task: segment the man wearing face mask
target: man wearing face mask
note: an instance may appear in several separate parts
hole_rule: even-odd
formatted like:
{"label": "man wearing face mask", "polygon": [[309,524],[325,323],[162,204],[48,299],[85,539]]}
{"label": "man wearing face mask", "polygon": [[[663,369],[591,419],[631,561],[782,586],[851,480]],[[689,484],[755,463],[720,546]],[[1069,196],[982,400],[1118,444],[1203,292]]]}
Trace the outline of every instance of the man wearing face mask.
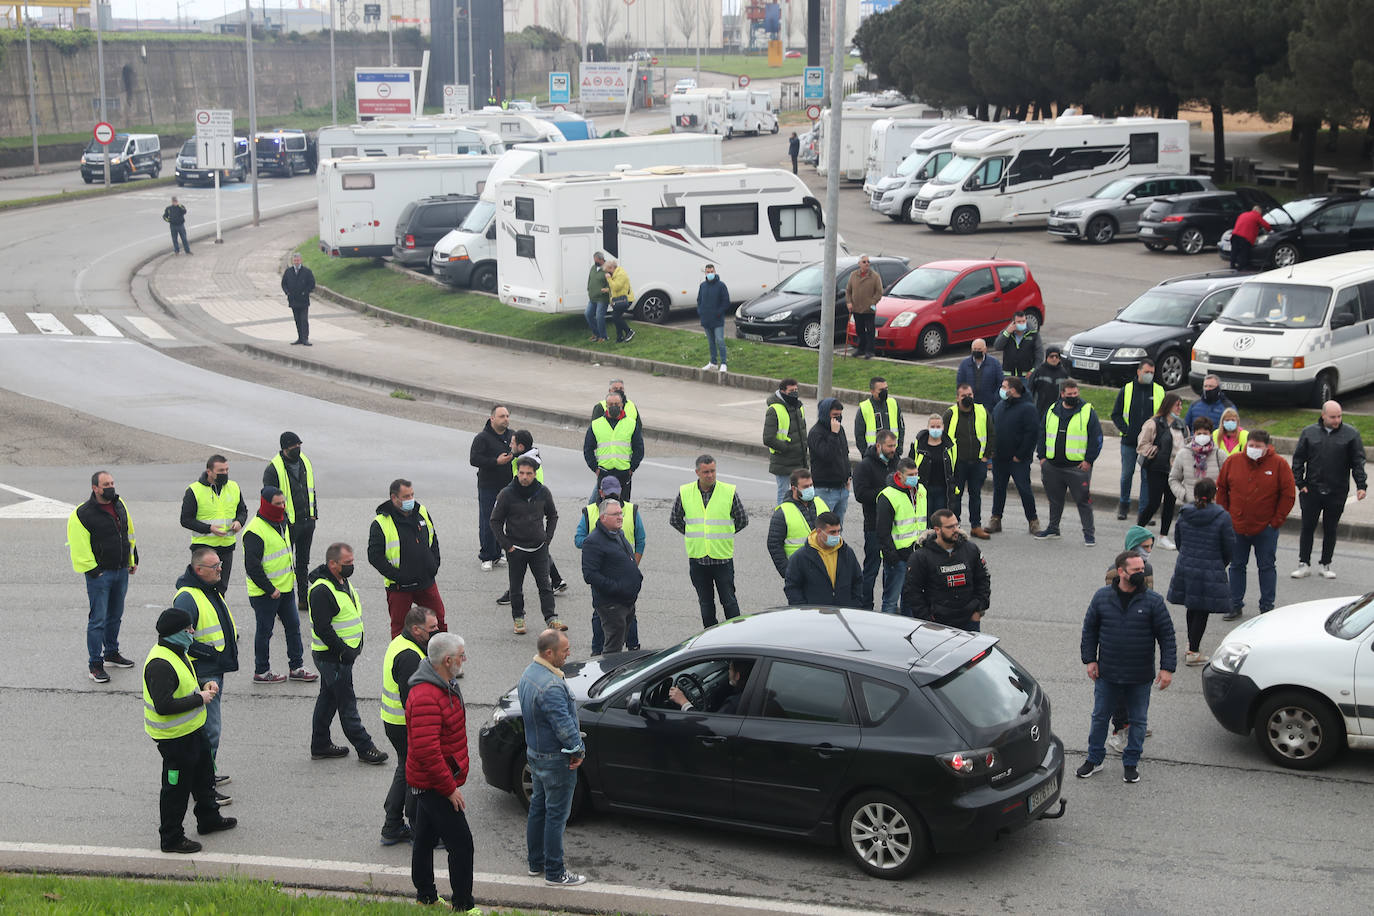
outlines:
{"label": "man wearing face mask", "polygon": [[816,518],[815,530],[808,535],[798,550],[794,552],[786,565],[784,591],[787,602],[794,606],[828,606],[849,608],[857,606],[862,579],[861,569],[852,549],[843,541],[841,520],[834,513],[823,511]]}
{"label": "man wearing face mask", "polygon": [[435,611],[441,631],[446,631],[444,602],[437,588],[436,578],[441,562],[438,535],[427,508],[417,501],[411,480],[397,479],[390,484],[388,500],[378,505],[369,530],[368,562],[383,576],[391,625],[391,639],[400,634],[404,617],[412,605],[419,604]]}
{"label": "man wearing face mask", "polygon": [[828,511],[828,505],[817,495],[809,468],[794,469],[789,479],[790,483],[788,496],[773,512],[766,541],[769,554],[780,576],[785,576],[789,559],[806,541],[815,528],[817,515]]}
{"label": "man wearing face mask", "polygon": [[[624,380],[620,379],[611,379],[608,388],[608,395],[612,393],[618,394],[621,398],[625,416],[639,424],[641,431],[643,427],[642,418],[636,403],[627,396]],[[593,420],[605,414],[607,406],[605,398],[592,407],[591,419]]]}
{"label": "man wearing face mask", "polygon": [[718,277],[714,265],[706,264],[704,270],[704,279],[699,285],[696,302],[699,319],[708,340],[710,357],[708,364],[702,367],[704,371],[718,370],[721,374],[727,372],[727,364],[724,321],[730,310],[730,295],[727,287]]}
{"label": "man wearing face mask", "polygon": [[854,443],[861,450],[866,450],[876,444],[878,432],[891,429],[897,436],[897,448],[899,455],[905,443],[905,428],[904,419],[895,399],[890,396],[888,383],[885,378],[875,377],[870,380],[870,395],[859,406],[854,423]]}
{"label": "man wearing face mask", "polygon": [[298,606],[304,607],[308,572],[310,568],[310,554],[318,513],[313,465],[302,452],[302,441],[296,433],[288,431],[280,435],[280,450],[264,470],[263,487],[274,486],[285,494],[286,517],[291,529],[291,537],[294,551]]}
{"label": "man wearing face mask", "polygon": [[1094,409],[1080,398],[1078,383],[1071,378],[1061,383],[1061,398],[1047,413],[1039,434],[1037,453],[1049,508],[1048,526],[1033,536],[1038,540],[1057,539],[1061,537],[1059,525],[1064,509],[1066,493],[1076,503],[1086,546],[1095,546],[1095,529],[1090,487],[1092,467],[1102,448],[1102,429]]}
{"label": "man wearing face mask", "polygon": [[103,470],[92,474],[90,498],[70,514],[67,524],[67,542],[74,571],[85,575],[89,607],[87,630],[88,678],[101,685],[110,681],[104,665],[131,669],[134,663],[119,652],[118,642],[129,578],[138,568],[138,554],[133,523],[124,501],[117,495],[113,475]]}
{"label": "man wearing face mask", "polygon": [[1291,578],[1304,578],[1311,573],[1310,558],[1316,527],[1320,517],[1323,530],[1320,560],[1320,576],[1328,579],[1337,577],[1331,569],[1339,522],[1348,498],[1350,479],[1354,478],[1357,500],[1365,500],[1367,493],[1366,457],[1360,434],[1354,427],[1344,423],[1341,405],[1333,400],[1325,402],[1318,422],[1305,428],[1300,435],[1293,457],[1292,466],[1302,517],[1299,545],[1299,567],[1291,574]]}
{"label": "man wearing face mask", "polygon": [[226,594],[233,563],[236,535],[247,521],[247,510],[237,483],[229,479],[228,459],[216,453],[207,460],[206,470],[197,481],[188,486],[183,497],[180,518],[181,526],[193,532],[191,547],[193,551],[200,546],[210,546],[215,549],[223,565],[219,587],[221,594]]}
{"label": "man wearing face mask", "polygon": [[993,503],[987,531],[994,534],[1002,531],[1002,516],[1006,501],[1008,480],[1013,481],[1019,494],[1031,536],[1039,532],[1038,512],[1030,479],[1030,471],[1040,427],[1040,419],[1027,396],[1024,383],[1021,379],[1009,377],[1004,382],[1001,401],[993,413],[993,426],[997,432],[993,463]]}
{"label": "man wearing face mask", "polygon": [[1069,372],[1063,361],[1060,347],[1051,346],[1046,349],[1044,361],[1035,369],[1027,381],[1027,388],[1033,395],[1037,413],[1042,418],[1059,398],[1059,382],[1069,377]]}
{"label": "man wearing face mask", "polygon": [[1223,416],[1227,409],[1234,409],[1234,404],[1222,394],[1220,377],[1209,373],[1203,380],[1202,397],[1189,406],[1184,418],[1185,428],[1192,429],[1195,420],[1199,417],[1206,417],[1210,422],[1213,429],[1221,429]]}
{"label": "man wearing face mask", "polygon": [[1223,616],[1223,620],[1236,620],[1242,615],[1246,588],[1246,574],[1252,548],[1255,554],[1260,592],[1259,609],[1262,614],[1274,609],[1276,597],[1276,555],[1279,530],[1296,502],[1295,478],[1291,467],[1272,447],[1266,430],[1250,430],[1245,452],[1226,459],[1218,476],[1216,503],[1230,514],[1235,535],[1235,545],[1228,570],[1231,594],[1231,612]]}
{"label": "man wearing face mask", "polygon": [[927,528],[928,508],[925,489],[919,482],[915,461],[903,458],[879,495],[877,502],[877,527],[882,543],[882,570],[883,592],[881,611],[893,615],[900,613],[901,596],[909,558],[920,533]]}
{"label": "man wearing face mask", "polygon": [[489,571],[503,562],[500,547],[490,529],[490,516],[499,492],[508,485],[511,477],[510,465],[514,458],[510,425],[510,412],[504,405],[496,404],[491,408],[490,415],[483,428],[473,439],[470,449],[470,465],[477,469],[479,560],[484,571]]}
{"label": "man wearing face mask", "polygon": [[769,449],[769,473],[774,476],[777,487],[776,503],[781,503],[787,496],[792,470],[808,466],[808,449],[806,415],[799,394],[799,383],[793,377],[780,380],[777,390],[766,401],[762,443]]}
{"label": "man wearing face mask", "polygon": [[[266,486],[260,492],[260,509],[243,534],[248,597],[256,618],[254,683],[275,684],[288,680],[314,682],[318,677],[303,666],[303,649],[298,609],[295,598],[295,577],[290,528],[285,518],[285,494],[275,487]],[[282,620],[288,656],[288,674],[276,674],[270,670],[270,647],[276,619]]]}
{"label": "man wearing face mask", "polygon": [[843,424],[843,406],[837,398],[825,398],[818,405],[819,418],[808,433],[807,443],[813,480],[817,493],[840,518],[844,518],[849,498],[849,481],[852,474],[848,437]]}
{"label": "man wearing face mask", "polygon": [[930,518],[932,527],[915,546],[909,561],[902,590],[902,614],[970,631],[981,631],[981,621],[990,606],[990,576],[980,551],[960,531],[958,518],[948,508],[933,512]]}
{"label": "man wearing face mask", "polygon": [[896,436],[891,429],[877,432],[875,445],[867,450],[855,470],[853,482],[854,496],[863,508],[863,531],[864,541],[863,578],[858,607],[873,610],[873,592],[881,567],[881,541],[877,529],[877,498],[896,466],[899,453]]}
{"label": "man wearing face mask", "polygon": [[[1148,725],[1151,681],[1161,690],[1168,688],[1177,665],[1175,630],[1162,596],[1146,587],[1145,561],[1134,551],[1125,551],[1116,556],[1117,581],[1096,591],[1085,614],[1081,640],[1081,660],[1095,687],[1086,761],[1074,772],[1077,777],[1086,779],[1103,770],[1109,721],[1118,704],[1124,701],[1130,724],[1129,736],[1122,754],[1124,783],[1140,782],[1138,765]],[[1156,678],[1155,646],[1159,648],[1159,670]]]}
{"label": "man wearing face mask", "polygon": [[961,385],[966,384],[970,386],[975,401],[990,412],[998,402],[1000,390],[1004,376],[1003,368],[998,359],[989,355],[986,341],[980,337],[971,343],[971,355],[959,364],[956,374],[956,384]]}
{"label": "man wearing face mask", "polygon": [[[1119,391],[1110,418],[1121,435],[1120,446],[1121,463],[1120,494],[1117,519],[1126,519],[1130,511],[1131,490],[1137,466],[1137,443],[1141,428],[1158,411],[1165,394],[1163,387],[1154,381],[1155,366],[1152,360],[1144,359],[1138,366],[1135,380],[1126,383]],[[1143,506],[1148,500],[1148,486],[1142,472],[1138,505]]]}
{"label": "man wearing face mask", "polygon": [[346,738],[354,746],[360,762],[381,766],[390,756],[378,748],[364,726],[358,711],[353,675],[354,663],[361,654],[364,636],[364,625],[360,600],[349,580],[354,571],[354,553],[350,545],[337,541],[326,550],[325,563],[311,572],[308,599],[312,630],[312,653],[320,672],[320,691],[312,716],[311,757],[314,761],[346,757],[349,749],[332,743],[331,726],[336,714]]}
{"label": "man wearing face mask", "polygon": [[602,479],[610,475],[618,479],[626,498],[630,498],[631,483],[634,472],[643,460],[645,451],[640,423],[626,414],[622,396],[612,392],[605,398],[606,408],[604,414],[591,422],[584,436],[583,455],[587,467],[595,473],[597,485],[592,492],[594,496]]}
{"label": "man wearing face mask", "polygon": [[975,402],[972,386],[961,383],[957,389],[957,402],[944,413],[943,425],[949,432],[950,446],[953,451],[954,481],[954,500],[950,507],[958,514],[963,494],[968,496],[968,514],[972,536],[979,539],[988,539],[990,534],[982,527],[981,506],[981,489],[985,482],[996,446],[996,432],[990,418],[991,410]]}
{"label": "man wearing face mask", "polygon": [[1023,309],[1014,313],[1013,320],[998,335],[996,345],[1000,351],[1003,370],[1006,376],[1021,378],[1025,378],[1045,360],[1044,346],[1038,327],[1034,328],[1030,327],[1030,318]]}

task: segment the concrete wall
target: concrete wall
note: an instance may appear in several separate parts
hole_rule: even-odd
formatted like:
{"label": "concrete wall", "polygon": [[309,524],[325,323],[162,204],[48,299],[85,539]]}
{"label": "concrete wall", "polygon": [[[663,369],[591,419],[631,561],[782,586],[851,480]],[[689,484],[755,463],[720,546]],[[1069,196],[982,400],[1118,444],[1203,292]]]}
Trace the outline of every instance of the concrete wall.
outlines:
{"label": "concrete wall", "polygon": [[[236,117],[247,116],[247,73],[244,42],[159,39],[142,42],[118,41],[104,44],[106,97],[119,107],[108,114],[117,130],[132,125],[190,124],[196,107],[232,108]],[[304,41],[255,41],[253,45],[257,109],[262,127],[273,116],[288,115],[297,109],[327,106],[331,98],[328,37],[312,37]],[[89,130],[98,119],[97,53],[94,44],[67,55],[35,35],[33,50],[39,134]],[[0,136],[26,136],[29,132],[29,111],[24,77],[25,55],[22,43],[4,46],[0,77]],[[343,98],[351,91],[353,67],[387,65],[386,35],[364,39],[351,33],[339,33],[336,44],[341,120],[352,120],[352,107],[345,109]],[[396,63],[401,66],[420,66],[423,48],[419,43],[395,41]]]}

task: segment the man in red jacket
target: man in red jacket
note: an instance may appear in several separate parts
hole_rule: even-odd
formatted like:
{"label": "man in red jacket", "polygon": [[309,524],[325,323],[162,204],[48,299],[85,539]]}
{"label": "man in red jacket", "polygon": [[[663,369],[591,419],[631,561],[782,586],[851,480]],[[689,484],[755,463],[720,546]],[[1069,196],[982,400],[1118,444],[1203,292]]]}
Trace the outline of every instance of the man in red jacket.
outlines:
{"label": "man in red jacket", "polygon": [[1253,246],[1257,240],[1261,228],[1267,231],[1273,228],[1262,217],[1262,207],[1255,206],[1250,210],[1243,212],[1238,216],[1231,233],[1230,267],[1234,270],[1249,269]]}
{"label": "man in red jacket", "polygon": [[1263,430],[1251,430],[1249,434],[1245,453],[1234,455],[1223,464],[1217,480],[1217,504],[1230,513],[1235,534],[1236,545],[1228,571],[1231,594],[1231,612],[1223,620],[1236,620],[1242,613],[1246,588],[1246,573],[1252,546],[1255,552],[1260,590],[1259,610],[1262,614],[1274,608],[1276,587],[1276,551],[1279,530],[1293,507],[1296,499],[1295,481],[1290,465],[1271,447],[1269,434]]}
{"label": "man in red jacket", "polygon": [[453,909],[458,912],[481,916],[472,895],[474,849],[460,786],[465,783],[469,767],[463,698],[456,684],[466,658],[464,639],[454,634],[443,632],[432,635],[425,650],[427,655],[411,678],[406,704],[407,741],[406,780],[418,800],[412,852],[412,879],[417,891],[417,901],[426,904],[438,902],[432,855],[441,837],[447,850]]}

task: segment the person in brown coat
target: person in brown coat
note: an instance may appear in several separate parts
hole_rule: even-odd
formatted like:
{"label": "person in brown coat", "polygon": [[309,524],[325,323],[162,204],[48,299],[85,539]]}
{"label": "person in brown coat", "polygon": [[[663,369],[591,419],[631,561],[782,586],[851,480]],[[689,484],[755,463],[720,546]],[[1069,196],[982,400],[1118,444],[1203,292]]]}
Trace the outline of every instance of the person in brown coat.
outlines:
{"label": "person in brown coat", "polygon": [[1231,596],[1231,612],[1222,618],[1233,621],[1242,615],[1246,586],[1246,571],[1252,546],[1255,552],[1260,589],[1259,611],[1264,614],[1275,606],[1276,578],[1275,559],[1279,529],[1295,504],[1296,494],[1294,476],[1289,463],[1274,451],[1266,430],[1251,430],[1244,454],[1236,454],[1223,463],[1217,482],[1216,503],[1230,514],[1235,535],[1235,548],[1232,552],[1228,572]]}
{"label": "person in brown coat", "polygon": [[878,273],[871,268],[869,255],[860,255],[858,269],[850,274],[846,287],[846,305],[854,321],[857,341],[856,355],[866,358],[874,357],[874,308],[883,295],[883,282]]}

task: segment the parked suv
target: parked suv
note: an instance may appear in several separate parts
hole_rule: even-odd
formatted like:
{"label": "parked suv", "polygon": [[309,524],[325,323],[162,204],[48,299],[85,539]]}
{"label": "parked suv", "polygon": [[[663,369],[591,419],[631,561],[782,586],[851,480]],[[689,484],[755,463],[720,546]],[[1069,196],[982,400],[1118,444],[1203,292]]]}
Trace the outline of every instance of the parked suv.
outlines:
{"label": "parked suv", "polygon": [[[199,163],[195,137],[185,141],[176,158],[174,169],[178,186],[199,183],[214,185],[215,170],[210,168],[202,168]],[[247,137],[234,137],[235,154],[233,166],[219,171],[221,184],[231,181],[242,183],[251,172]]]}
{"label": "parked suv", "polygon": [[1234,226],[1237,215],[1257,204],[1266,210],[1278,207],[1277,201],[1261,190],[1240,188],[1233,191],[1207,191],[1175,195],[1158,199],[1147,208],[1140,218],[1138,232],[1140,241],[1151,251],[1162,251],[1172,245],[1185,254],[1199,254],[1207,245],[1216,245],[1223,234]]}
{"label": "parked suv", "polygon": [[1072,240],[1086,240],[1096,244],[1105,244],[1117,236],[1136,232],[1140,216],[1153,201],[1160,196],[1215,190],[1212,180],[1205,177],[1162,174],[1150,176],[1119,178],[1108,183],[1088,197],[1066,201],[1053,207],[1047,222],[1047,232]]}
{"label": "parked suv", "polygon": [[[1374,192],[1366,192],[1364,198],[1348,194],[1304,198],[1292,201],[1266,213],[1263,218],[1273,228],[1259,237],[1251,252],[1251,266],[1261,269],[1285,267],[1297,262],[1350,251],[1374,248],[1374,198]],[[1223,260],[1229,261],[1231,233],[1228,229],[1219,240],[1218,251]]]}
{"label": "parked suv", "polygon": [[425,197],[407,204],[398,219],[392,255],[395,262],[413,268],[427,268],[435,244],[447,233],[457,228],[479,198],[472,195],[449,194]]}
{"label": "parked suv", "polygon": [[[111,181],[123,182],[140,174],[156,179],[160,173],[162,162],[159,136],[155,134],[136,134],[118,133],[108,147]],[[89,184],[97,180],[103,180],[105,147],[92,139],[88,144],[80,160],[80,170],[84,182]]]}

